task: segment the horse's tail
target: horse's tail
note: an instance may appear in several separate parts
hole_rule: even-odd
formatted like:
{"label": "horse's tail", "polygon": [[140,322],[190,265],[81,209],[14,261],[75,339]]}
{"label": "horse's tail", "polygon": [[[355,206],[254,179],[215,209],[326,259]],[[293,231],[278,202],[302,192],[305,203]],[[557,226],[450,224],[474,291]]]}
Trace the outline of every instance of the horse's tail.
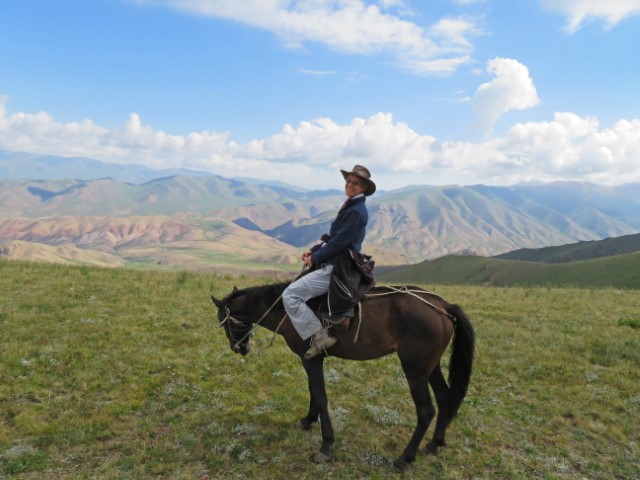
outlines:
{"label": "horse's tail", "polygon": [[451,422],[456,415],[465,396],[470,382],[474,355],[475,333],[470,321],[460,306],[456,305],[450,305],[447,312],[455,317],[455,331],[452,346],[452,350],[449,367],[449,381],[450,391],[448,411],[448,422]]}

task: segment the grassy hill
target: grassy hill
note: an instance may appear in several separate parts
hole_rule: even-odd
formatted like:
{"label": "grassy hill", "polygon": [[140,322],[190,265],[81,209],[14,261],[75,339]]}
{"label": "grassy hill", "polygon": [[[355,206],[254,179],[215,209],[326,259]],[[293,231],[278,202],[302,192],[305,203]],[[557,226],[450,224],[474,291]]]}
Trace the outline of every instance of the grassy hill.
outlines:
{"label": "grassy hill", "polygon": [[502,286],[525,285],[538,285],[586,287],[612,287],[634,289],[640,289],[640,252],[553,265],[544,263],[500,259],[496,258],[460,256],[449,256],[408,266],[396,267],[383,267],[378,269],[377,278],[384,282],[401,282],[435,284],[460,284]]}
{"label": "grassy hill", "polygon": [[441,258],[412,265],[395,266],[383,266],[378,268],[377,276],[380,280],[388,282],[410,282],[444,284],[469,284],[499,286],[524,285],[546,285],[586,287],[610,287],[640,289],[640,233],[596,241],[588,241],[554,247],[546,247],[538,249],[521,249],[494,257],[462,256],[449,255]]}
{"label": "grassy hill", "polygon": [[[337,438],[335,461],[320,466],[308,460],[321,441],[318,427],[303,433],[294,424],[308,409],[308,391],[302,367],[280,337],[268,348],[272,333],[258,329],[253,352],[244,358],[230,352],[225,333],[215,327],[215,311],[208,295],[224,296],[233,288],[271,281],[202,273],[139,271],[0,260],[0,478],[19,480],[93,478],[142,480],[168,478],[175,480],[245,478],[276,479],[351,478],[398,479],[390,464],[407,442],[415,423],[414,407],[396,355],[370,362],[351,362],[330,358],[325,362],[330,409]],[[437,286],[437,293],[463,306],[474,324],[478,340],[475,365],[467,398],[448,431],[447,444],[435,457],[422,454],[402,477],[448,479],[475,478],[628,479],[640,477],[640,421],[640,292],[614,289],[522,288],[485,288],[474,286]]]}
{"label": "grassy hill", "polygon": [[562,263],[571,262],[579,260],[585,260],[636,252],[640,251],[640,234],[633,234],[610,238],[598,241],[586,241],[559,246],[539,248],[540,249],[520,249],[501,255],[494,257],[500,259],[550,263]]}

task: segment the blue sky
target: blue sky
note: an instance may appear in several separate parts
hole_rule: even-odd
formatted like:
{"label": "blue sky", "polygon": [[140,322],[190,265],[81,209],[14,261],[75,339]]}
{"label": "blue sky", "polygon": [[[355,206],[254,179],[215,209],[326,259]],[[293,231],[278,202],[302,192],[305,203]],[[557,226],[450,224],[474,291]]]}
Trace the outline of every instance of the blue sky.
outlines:
{"label": "blue sky", "polygon": [[640,181],[640,87],[640,0],[239,0],[5,0],[0,7],[0,148],[33,153],[88,157],[115,163],[138,163],[160,168],[179,166],[210,171],[226,176],[277,179],[311,189],[341,186],[337,169],[360,164],[368,166],[380,188],[389,189],[411,184],[476,184],[506,185],[526,181],[578,180],[612,184]]}

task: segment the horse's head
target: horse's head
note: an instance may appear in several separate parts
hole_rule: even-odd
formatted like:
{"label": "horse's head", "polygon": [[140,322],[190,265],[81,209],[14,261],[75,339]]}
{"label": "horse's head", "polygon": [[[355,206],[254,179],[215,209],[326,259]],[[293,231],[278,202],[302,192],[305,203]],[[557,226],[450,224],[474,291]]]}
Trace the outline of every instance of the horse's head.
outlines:
{"label": "horse's head", "polygon": [[253,325],[249,312],[246,312],[246,305],[244,305],[243,297],[235,286],[233,290],[229,295],[220,301],[211,295],[212,301],[218,309],[218,326],[223,327],[229,342],[231,350],[244,356],[250,351],[249,339]]}

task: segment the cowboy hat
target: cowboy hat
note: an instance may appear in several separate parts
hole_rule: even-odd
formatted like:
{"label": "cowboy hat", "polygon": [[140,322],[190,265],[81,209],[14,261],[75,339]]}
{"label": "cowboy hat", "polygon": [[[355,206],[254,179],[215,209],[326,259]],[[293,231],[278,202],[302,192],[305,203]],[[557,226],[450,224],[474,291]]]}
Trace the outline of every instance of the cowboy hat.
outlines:
{"label": "cowboy hat", "polygon": [[376,186],[374,182],[370,179],[371,175],[369,171],[366,167],[359,165],[355,165],[351,171],[340,170],[345,180],[352,175],[356,176],[364,181],[366,185],[364,192],[363,192],[365,196],[369,196],[373,194],[376,190]]}

